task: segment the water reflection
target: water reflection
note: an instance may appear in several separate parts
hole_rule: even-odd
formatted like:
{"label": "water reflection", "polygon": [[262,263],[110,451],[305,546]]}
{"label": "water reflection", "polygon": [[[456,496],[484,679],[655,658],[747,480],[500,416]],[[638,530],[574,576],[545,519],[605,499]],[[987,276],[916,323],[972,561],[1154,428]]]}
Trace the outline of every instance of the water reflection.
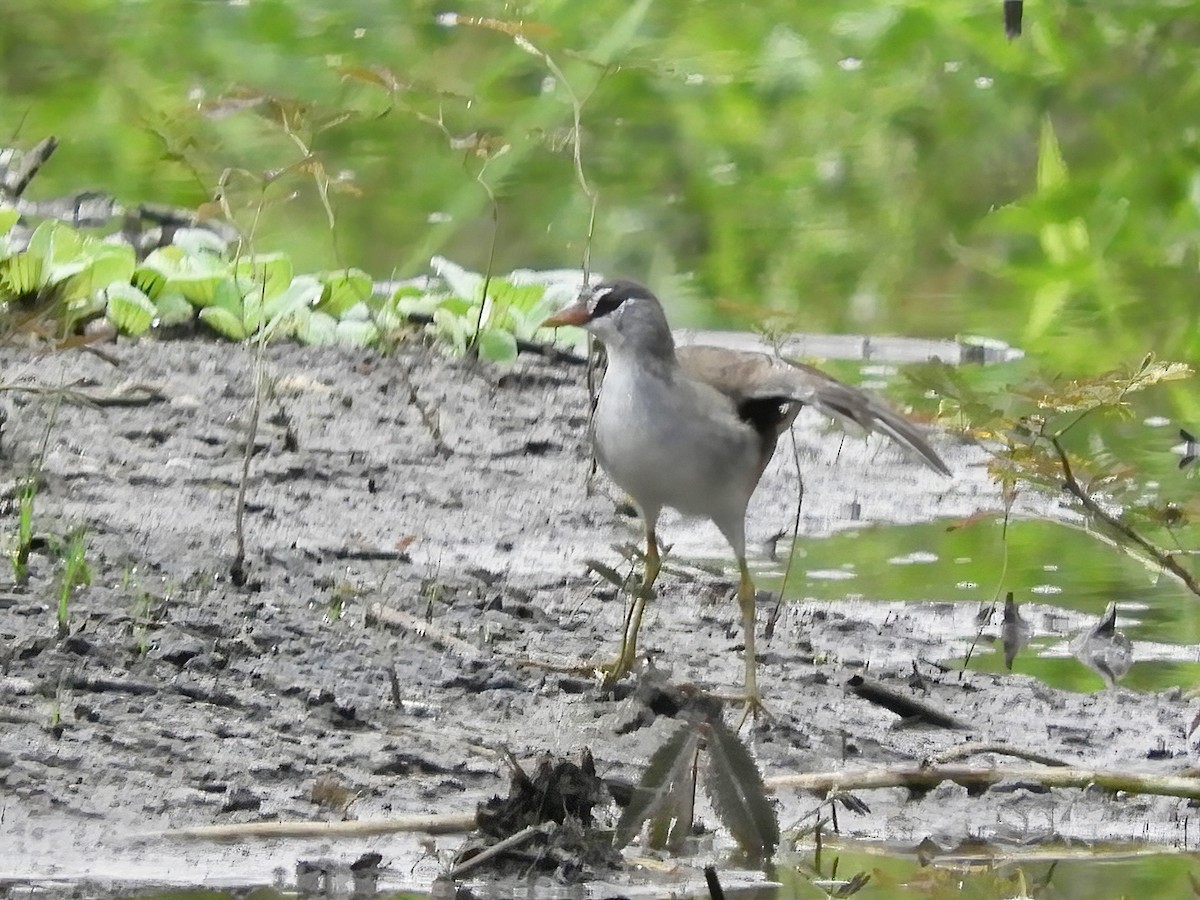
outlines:
{"label": "water reflection", "polygon": [[[906,633],[897,623],[905,623],[914,643],[899,641],[891,651],[896,659],[873,659],[874,663],[902,662],[916,655],[978,670],[1032,675],[1055,687],[1092,692],[1120,679],[1123,686],[1143,690],[1160,690],[1197,683],[1200,670],[1200,603],[1172,579],[1156,576],[1141,563],[1076,528],[1051,522],[1029,520],[1008,523],[985,522],[966,528],[949,528],[947,522],[866,528],[820,540],[803,539],[804,571],[791,576],[786,601],[795,616],[806,610],[853,607],[853,616]],[[1101,619],[1115,599],[1119,614],[1119,631],[1110,618]],[[1011,589],[1011,607],[994,596],[998,588]],[[762,586],[778,591],[780,580],[761,579]]]}

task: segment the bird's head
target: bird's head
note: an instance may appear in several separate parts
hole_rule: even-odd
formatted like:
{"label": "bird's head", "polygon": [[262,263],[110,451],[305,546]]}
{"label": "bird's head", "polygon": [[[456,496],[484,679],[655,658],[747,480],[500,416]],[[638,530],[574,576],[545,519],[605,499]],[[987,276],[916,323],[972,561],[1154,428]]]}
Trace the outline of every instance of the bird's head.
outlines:
{"label": "bird's head", "polygon": [[542,323],[542,327],[578,326],[586,329],[604,344],[610,352],[620,353],[627,350],[669,355],[674,353],[673,338],[660,302],[648,288],[631,280],[609,280],[583,289],[575,302],[552,315]]}

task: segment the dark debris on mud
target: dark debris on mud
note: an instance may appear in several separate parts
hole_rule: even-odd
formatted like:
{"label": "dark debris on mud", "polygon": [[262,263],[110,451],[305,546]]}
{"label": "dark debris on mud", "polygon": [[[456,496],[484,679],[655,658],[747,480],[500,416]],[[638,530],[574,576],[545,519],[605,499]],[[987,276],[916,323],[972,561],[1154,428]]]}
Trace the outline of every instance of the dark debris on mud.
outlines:
{"label": "dark debris on mud", "polygon": [[[110,348],[111,361],[80,351],[48,355],[0,347],[0,404],[7,416],[0,445],[0,535],[16,534],[16,480],[36,472],[35,549],[27,585],[0,571],[0,865],[8,878],[103,878],[267,881],[317,853],[279,841],[256,849],[177,843],[158,833],[177,826],[281,820],[328,820],[470,810],[500,789],[510,753],[528,772],[543,752],[574,758],[591,747],[599,777],[632,781],[672,729],[671,711],[635,693],[599,693],[586,675],[558,674],[551,667],[595,661],[612,652],[624,606],[606,582],[585,574],[589,557],[624,566],[610,543],[637,537],[637,523],[619,514],[612,490],[588,484],[587,401],[582,372],[534,359],[502,372],[409,345],[388,356],[330,348],[270,347],[264,361],[269,387],[247,483],[247,582],[232,584],[233,518],[254,379],[252,354],[242,347],[198,340],[143,341]],[[1024,677],[955,672],[922,662],[920,689],[912,686],[913,660],[935,658],[934,602],[880,627],[857,607],[787,606],[762,654],[760,681],[770,713],[747,737],[765,775],[913,762],[967,740],[1007,741],[1079,764],[1169,773],[1189,767],[1191,706],[1179,693],[1139,694],[1117,688],[1086,697],[1054,691]],[[901,790],[871,792],[870,815],[842,817],[842,832],[914,846],[927,839],[951,847],[967,836],[1012,841],[1126,839],[1181,843],[1190,811],[1185,801],[1075,793],[1069,806],[1016,783],[977,798],[950,784],[913,799]],[[882,466],[802,417],[798,430],[806,472],[805,532],[835,528],[849,481],[866,517],[913,519],[972,513],[1000,502],[969,448],[947,448],[956,481],[930,480],[910,465]],[[677,561],[664,573],[643,632],[645,648],[668,679],[732,694],[741,682],[741,637],[731,579]],[[348,862],[375,851],[410,883],[427,885],[449,866],[462,838],[392,838],[323,847]],[[845,692],[845,684],[868,663],[872,679],[972,725],[972,733],[895,726],[895,715]],[[86,537],[92,585],[74,593],[66,638],[58,638],[54,618],[62,569],[53,542],[77,527]],[[765,536],[791,527],[795,478],[783,460],[772,466],[752,507],[750,533]],[[715,531],[667,518],[662,527],[678,558],[725,553]],[[803,821],[820,801],[783,793],[776,799],[781,822]]]}

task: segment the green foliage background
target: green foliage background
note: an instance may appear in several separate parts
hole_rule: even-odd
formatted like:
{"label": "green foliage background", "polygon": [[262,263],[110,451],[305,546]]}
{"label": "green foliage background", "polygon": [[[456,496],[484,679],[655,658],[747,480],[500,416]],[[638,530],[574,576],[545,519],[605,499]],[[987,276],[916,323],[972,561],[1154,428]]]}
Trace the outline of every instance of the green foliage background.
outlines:
{"label": "green foliage background", "polygon": [[[466,2],[457,13],[515,23],[561,67],[583,104],[583,162],[599,197],[593,263],[600,272],[638,277],[655,285],[684,320],[745,325],[767,309],[804,328],[941,335],[977,331],[1009,340],[1069,371],[1103,368],[1147,352],[1190,360],[1197,356],[1197,241],[1200,236],[1200,23],[1184,0],[1084,4],[1062,0],[1026,4],[1026,35],[1010,43],[1003,34],[1000,3],[959,0],[578,3],[548,0],[524,3]],[[487,266],[493,215],[478,173],[499,198],[497,270],[579,265],[590,207],[574,176],[569,141],[570,97],[539,58],[519,48],[501,26],[437,23],[443,3],[257,1],[244,5],[186,0],[147,3],[63,0],[10,5],[0,37],[3,142],[27,145],[53,132],[64,144],[32,189],[38,197],[102,187],[129,204],[149,200],[200,206],[211,199],[226,170],[227,196],[248,229],[262,197],[268,204],[254,231],[255,251],[287,250],[300,272],[355,265],[379,277],[417,275],[437,252],[479,272]],[[316,163],[330,176],[336,225],[329,227],[312,174]]]}

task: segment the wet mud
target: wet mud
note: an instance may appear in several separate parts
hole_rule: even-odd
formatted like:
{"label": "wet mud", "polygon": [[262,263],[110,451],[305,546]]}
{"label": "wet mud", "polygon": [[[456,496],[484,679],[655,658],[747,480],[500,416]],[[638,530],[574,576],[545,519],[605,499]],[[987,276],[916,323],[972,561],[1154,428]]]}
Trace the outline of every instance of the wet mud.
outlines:
{"label": "wet mud", "polygon": [[[377,853],[392,885],[427,887],[450,865],[464,838],[385,835],[224,843],[178,840],[160,833],[174,828],[257,821],[370,819],[416,813],[467,813],[508,787],[508,753],[532,773],[542,753],[575,759],[589,749],[599,777],[633,781],[676,723],[629,692],[601,693],[587,673],[554,670],[603,660],[614,652],[625,605],[614,587],[586,569],[590,558],[623,572],[629,567],[615,545],[638,540],[638,525],[603,478],[590,479],[583,370],[531,358],[505,370],[451,360],[417,345],[383,356],[336,349],[270,347],[265,356],[266,392],[246,485],[246,584],[233,584],[234,518],[254,385],[254,356],[241,346],[182,339],[44,356],[0,348],[0,383],[27,388],[0,393],[7,421],[0,435],[0,533],[10,547],[18,528],[17,480],[37,470],[29,583],[0,570],[0,884],[125,880],[207,884],[294,883],[299,860],[326,859],[345,866]],[[1142,694],[1116,687],[1088,696],[1055,691],[1027,677],[958,672],[941,665],[949,604],[933,598],[883,615],[871,604],[789,603],[761,647],[759,680],[770,716],[743,732],[765,776],[911,765],[969,741],[1001,742],[1084,767],[1174,775],[1191,766],[1188,732],[1196,708],[1178,692]],[[859,792],[870,811],[839,816],[841,834],[905,847],[1113,840],[1183,845],[1190,809],[1186,800],[1004,782],[983,794],[949,782],[922,793],[893,788]],[[817,417],[801,416],[795,431],[805,486],[801,531],[814,537],[861,521],[921,521],[999,507],[979,450],[944,435],[937,443],[957,477],[942,480],[882,443],[840,439]],[[654,670],[674,683],[734,694],[740,686],[742,637],[722,541],[712,525],[664,517],[660,533],[673,547],[641,634]],[[796,460],[781,451],[756,495],[748,524],[752,547],[793,526]],[[696,866],[605,873],[625,893],[703,886],[701,867],[730,849],[720,834],[697,848]],[[92,584],[72,595],[65,637],[55,628],[62,567],[56,546],[77,527],[85,537]],[[866,670],[872,683],[941,710],[966,730],[906,722],[847,687]],[[783,788],[774,796],[784,831],[808,820],[820,799]]]}

